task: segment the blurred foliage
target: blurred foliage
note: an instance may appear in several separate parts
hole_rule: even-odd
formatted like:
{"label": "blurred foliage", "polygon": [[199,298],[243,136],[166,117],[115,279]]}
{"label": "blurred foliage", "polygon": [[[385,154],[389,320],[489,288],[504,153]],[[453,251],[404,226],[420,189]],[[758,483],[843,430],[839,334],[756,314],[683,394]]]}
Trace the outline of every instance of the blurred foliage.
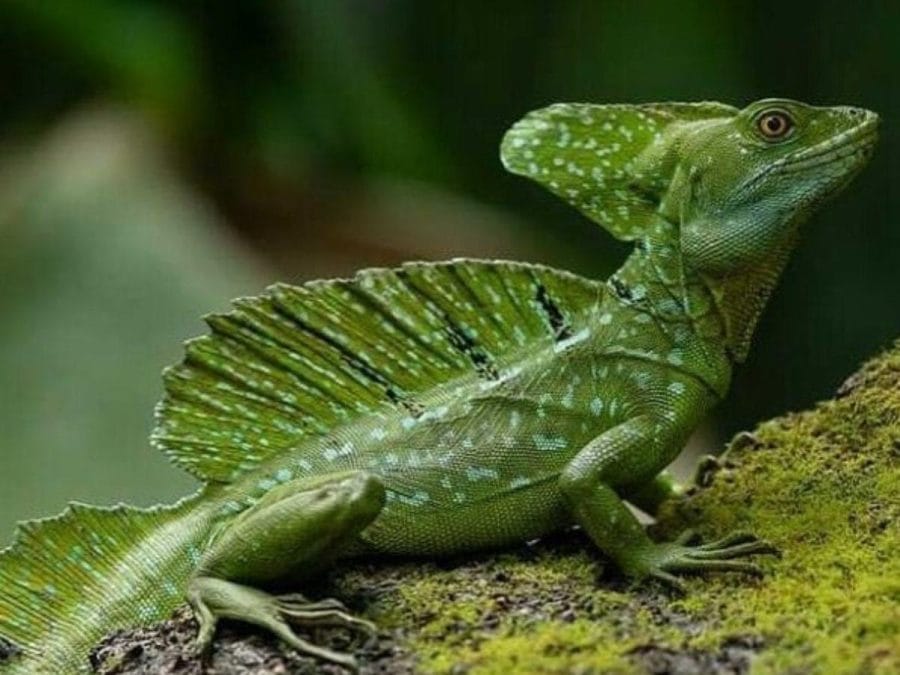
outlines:
{"label": "blurred foliage", "polygon": [[225,307],[230,298],[261,282],[246,254],[222,235],[222,226],[204,204],[175,181],[142,128],[122,112],[88,110],[72,117],[44,139],[39,150],[8,157],[0,179],[0,264],[4,292],[0,304],[5,319],[0,330],[0,426],[3,430],[0,494],[0,546],[5,541],[14,520],[57,512],[67,499],[153,503],[161,498],[175,499],[191,489],[192,480],[145,447],[153,406],[161,393],[159,370],[180,357],[183,337],[201,331],[200,313]]}
{"label": "blurred foliage", "polygon": [[[900,57],[900,2],[718,2],[711,0],[560,0],[556,2],[417,2],[413,0],[270,0],[252,3],[163,0],[0,0],[0,138],[7,149],[39,154],[53,130],[88,103],[115,103],[144,119],[184,200],[213,204],[223,233],[234,233],[272,268],[261,277],[296,280],[416,257],[438,258],[461,254],[535,259],[594,276],[608,275],[627,250],[533,184],[504,174],[496,156],[502,131],[526,111],[553,101],[719,100],[740,105],[763,96],[782,95],[818,103],[863,105],[883,114],[885,137],[874,163],[844,197],[816,218],[761,326],[750,361],[737,375],[733,395],[720,411],[719,423],[725,432],[830,394],[841,374],[900,332],[900,283],[893,267],[900,245],[896,162]],[[61,298],[55,280],[67,266],[118,254],[97,231],[133,231],[135,206],[158,208],[139,200],[115,218],[101,199],[89,209],[67,211],[53,226],[67,244],[52,261],[18,243],[33,221],[21,219],[17,230],[0,221],[4,322],[15,324],[34,297]],[[142,303],[121,303],[114,319],[92,323],[100,344],[130,339],[129,326],[183,321],[176,308],[205,309],[169,278],[145,279],[124,274],[109,280],[110,285],[130,283],[161,302],[151,313]],[[28,428],[37,419],[25,400],[12,402],[0,469],[0,495],[34,477],[9,457],[33,453]],[[216,258],[220,241],[209,235],[187,255],[173,257],[173,274],[196,280],[209,274],[211,301],[223,291],[253,292],[258,286],[234,284],[238,271],[193,267],[198,256]],[[99,453],[141,454],[147,406],[125,416]],[[121,388],[156,395],[161,355],[147,344],[142,371],[121,370]],[[197,226],[160,207],[158,213],[143,212],[169,251]],[[101,397],[89,376],[66,389],[41,381],[49,396]],[[28,363],[40,353],[3,340],[4,362]],[[88,482],[97,464],[83,456],[69,467],[71,483]],[[90,170],[90,149],[56,159]],[[70,302],[101,305],[107,298],[88,289]],[[172,359],[189,329],[167,332]],[[51,179],[32,189],[37,204],[55,189]],[[73,452],[64,434],[53,441],[56,457]],[[29,286],[8,284],[21,268],[32,272]],[[81,359],[84,346],[75,341],[61,347]],[[61,501],[71,484],[46,490]],[[113,179],[103,193],[122,202]],[[135,265],[152,250],[132,247]],[[0,380],[7,389],[13,376],[5,365]],[[6,161],[5,175],[22,168]]]}

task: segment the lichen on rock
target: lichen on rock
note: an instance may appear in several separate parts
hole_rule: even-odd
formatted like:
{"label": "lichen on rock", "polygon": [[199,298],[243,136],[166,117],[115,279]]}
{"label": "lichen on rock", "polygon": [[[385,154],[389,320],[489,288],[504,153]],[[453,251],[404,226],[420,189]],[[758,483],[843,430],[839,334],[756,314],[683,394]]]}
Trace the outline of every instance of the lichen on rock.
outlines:
{"label": "lichen on rock", "polygon": [[[783,558],[763,561],[766,577],[710,576],[688,580],[689,594],[679,598],[654,585],[630,585],[617,576],[577,530],[508,552],[439,562],[360,563],[336,571],[324,592],[335,592],[382,628],[377,643],[360,652],[364,672],[505,675],[523,673],[900,673],[900,343],[866,365],[841,388],[837,397],[807,412],[791,414],[765,423],[732,443],[707,485],[686,498],[666,504],[654,531],[669,539],[689,525],[709,537],[749,529],[780,547]],[[188,638],[196,628],[188,613],[184,611],[158,627],[113,635],[93,654],[99,673],[201,672]],[[218,637],[209,673],[291,673],[340,672],[284,651],[275,640],[244,627],[231,627]],[[349,645],[340,633],[325,633],[318,638],[345,650]]]}

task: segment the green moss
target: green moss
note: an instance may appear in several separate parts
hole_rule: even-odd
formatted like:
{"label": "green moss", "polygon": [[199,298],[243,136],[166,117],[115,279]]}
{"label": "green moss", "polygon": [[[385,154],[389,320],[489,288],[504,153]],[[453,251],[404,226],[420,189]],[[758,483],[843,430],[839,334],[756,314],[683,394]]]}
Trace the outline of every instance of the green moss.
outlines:
{"label": "green moss", "polygon": [[851,381],[844,396],[822,404],[812,411],[791,415],[761,425],[755,433],[756,442],[726,453],[727,467],[711,486],[684,504],[669,504],[661,528],[671,534],[689,520],[709,534],[749,528],[780,546],[785,558],[767,565],[770,573],[763,582],[750,586],[721,579],[711,583],[700,580],[692,582],[693,597],[672,604],[686,612],[715,617],[706,630],[689,644],[711,646],[730,634],[753,631],[768,643],[754,664],[754,672],[900,672],[900,531],[897,526],[900,506],[900,348],[896,348],[870,363]]}
{"label": "green moss", "polygon": [[579,534],[569,534],[534,548],[440,566],[419,563],[390,568],[386,581],[382,570],[353,570],[341,580],[352,594],[374,582],[391,587],[373,592],[368,614],[414,653],[420,672],[486,675],[517,673],[640,673],[646,669],[635,653],[655,646],[694,657],[719,654],[739,638],[751,638],[762,645],[752,660],[753,673],[900,673],[900,461],[900,345],[866,366],[844,388],[843,395],[808,412],[789,415],[759,426],[751,443],[733,443],[711,485],[686,500],[667,504],[655,529],[661,537],[672,538],[689,525],[710,537],[748,529],[773,542],[783,551],[783,559],[762,561],[768,575],[761,580],[724,576],[690,579],[690,595],[677,599],[652,586],[627,587],[614,576],[598,581],[604,563]]}

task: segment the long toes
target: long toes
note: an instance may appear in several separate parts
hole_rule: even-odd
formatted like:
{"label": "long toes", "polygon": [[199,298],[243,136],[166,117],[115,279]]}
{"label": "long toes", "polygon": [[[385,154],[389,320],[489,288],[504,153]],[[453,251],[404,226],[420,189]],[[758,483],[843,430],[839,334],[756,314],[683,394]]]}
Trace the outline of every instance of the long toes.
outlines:
{"label": "long toes", "polygon": [[322,609],[333,609],[343,611],[347,611],[347,606],[340,601],[334,598],[327,598],[310,604],[312,604]]}
{"label": "long toes", "polygon": [[687,589],[684,583],[674,575],[661,569],[655,569],[650,572],[649,576],[661,582],[670,588],[681,594],[686,594]]}
{"label": "long toes", "polygon": [[277,635],[289,645],[302,654],[311,656],[340,665],[355,673],[359,672],[359,667],[357,661],[352,655],[336,651],[310,643],[296,635],[287,625],[280,621],[276,621],[270,628]]}
{"label": "long toes", "polygon": [[697,547],[702,550],[719,550],[741,544],[759,541],[758,538],[753,534],[749,532],[736,532],[727,536]]}
{"label": "long toes", "polygon": [[327,610],[347,611],[347,607],[337,599],[331,598],[315,601],[310,601],[297,594],[297,597],[285,596],[277,596],[276,601],[279,609],[288,610],[310,611]]}
{"label": "long toes", "polygon": [[704,559],[700,560],[689,558],[678,562],[671,568],[677,571],[692,572],[736,572],[758,577],[763,576],[763,571],[758,565],[744,561],[724,560],[716,559],[708,560]]}
{"label": "long toes", "polygon": [[780,556],[780,551],[772,545],[767,542],[760,540],[757,540],[712,550],[706,549],[692,551],[690,555],[691,558],[702,560],[725,560],[756,555],[770,554],[771,555]]}
{"label": "long toes", "polygon": [[377,628],[373,623],[353,616],[338,610],[313,610],[283,609],[282,614],[294,623],[310,626],[337,626],[363,633],[370,637],[377,634]]}

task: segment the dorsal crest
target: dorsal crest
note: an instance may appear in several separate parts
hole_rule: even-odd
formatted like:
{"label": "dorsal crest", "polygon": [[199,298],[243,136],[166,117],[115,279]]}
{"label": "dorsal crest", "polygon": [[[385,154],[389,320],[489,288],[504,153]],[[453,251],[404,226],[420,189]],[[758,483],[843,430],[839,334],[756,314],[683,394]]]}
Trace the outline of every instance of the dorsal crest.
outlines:
{"label": "dorsal crest", "polygon": [[469,382],[498,380],[504,373],[581,332],[604,292],[601,284],[544,266],[500,261],[458,260],[442,263],[410,263],[396,269],[366,269],[350,279],[310,282],[301,286],[276,285],[262,296],[237,300],[233,312],[206,317],[212,333],[188,342],[185,361],[165,372],[166,396],[158,407],[154,441],[175,463],[204,481],[229,482],[311,437],[324,435],[365,415],[415,417],[422,412],[421,400],[434,390],[462,388]]}

